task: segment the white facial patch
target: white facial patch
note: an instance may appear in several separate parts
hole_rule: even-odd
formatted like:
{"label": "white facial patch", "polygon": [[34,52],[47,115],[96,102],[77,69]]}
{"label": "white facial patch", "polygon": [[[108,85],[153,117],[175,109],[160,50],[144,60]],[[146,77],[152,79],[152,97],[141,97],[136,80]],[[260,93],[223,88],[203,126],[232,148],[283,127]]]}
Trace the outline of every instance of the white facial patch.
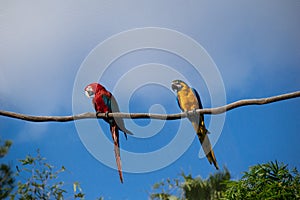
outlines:
{"label": "white facial patch", "polygon": [[85,94],[88,98],[92,97],[88,94],[90,93],[86,90],[85,89]]}
{"label": "white facial patch", "polygon": [[93,97],[94,97],[94,91],[93,90],[90,86],[85,89],[85,94],[88,98]]}

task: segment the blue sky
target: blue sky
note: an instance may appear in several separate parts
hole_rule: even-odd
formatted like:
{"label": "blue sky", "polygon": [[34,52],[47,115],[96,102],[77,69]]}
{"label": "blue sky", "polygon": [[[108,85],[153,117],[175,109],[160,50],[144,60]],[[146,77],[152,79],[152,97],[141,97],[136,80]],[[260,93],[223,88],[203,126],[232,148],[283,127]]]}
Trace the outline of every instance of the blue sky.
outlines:
{"label": "blue sky", "polygon": [[[72,115],[73,89],[77,74],[83,61],[96,46],[110,37],[121,32],[135,28],[158,27],[176,30],[190,37],[203,46],[215,63],[223,79],[227,103],[241,99],[265,97],[300,90],[300,56],[300,1],[269,1],[228,1],[221,3],[214,1],[153,1],[149,2],[131,1],[74,1],[50,1],[36,2],[0,1],[0,109],[35,115]],[[17,159],[24,158],[26,154],[34,154],[37,148],[53,164],[58,167],[64,165],[69,171],[62,177],[72,189],[72,182],[79,181],[89,200],[103,195],[106,199],[146,199],[153,184],[167,177],[175,177],[182,171],[205,177],[216,171],[206,160],[198,158],[199,142],[195,139],[191,145],[178,160],[162,169],[145,173],[124,173],[125,184],[119,184],[117,171],[106,166],[93,157],[82,142],[74,123],[32,123],[0,117],[0,135],[2,139],[10,139],[14,142],[10,152],[4,160],[16,165]],[[299,98],[262,106],[252,106],[235,109],[227,113],[223,130],[219,133],[220,137],[214,147],[219,165],[228,167],[235,179],[241,177],[241,172],[245,171],[252,165],[277,159],[291,166],[300,169],[299,155],[300,103]],[[211,99],[204,80],[194,75],[191,64],[179,57],[167,52],[150,49],[128,53],[112,63],[102,80],[107,89],[112,90],[116,81],[134,67],[149,63],[161,63],[183,73],[199,92],[203,100],[204,107],[210,107]],[[162,148],[173,138],[181,122],[175,121],[165,123],[143,120],[135,120],[136,124],[142,126],[143,133],[137,132],[135,137],[129,137],[128,141],[121,135],[121,146],[126,150],[137,152],[147,152]],[[153,111],[172,113],[179,112],[174,95],[170,88],[153,85],[139,88],[132,95],[128,106],[129,112],[148,112],[150,107],[155,104],[160,104],[165,108],[153,107]],[[143,138],[143,134],[151,135],[152,129],[146,127],[150,123],[163,127],[155,136]],[[83,99],[79,104],[87,111],[92,111],[90,99]],[[108,127],[103,122],[99,122],[109,139]],[[121,104],[125,101],[121,94],[115,94]],[[104,155],[113,155],[112,152],[97,152]],[[142,80],[146,75],[142,74],[136,78]],[[128,165],[122,156],[124,168]],[[193,133],[190,126],[186,134]],[[210,116],[206,116],[206,121],[210,122]],[[122,48],[116,44],[115,49]],[[89,81],[89,73],[85,77]],[[91,133],[98,133],[91,129]]]}

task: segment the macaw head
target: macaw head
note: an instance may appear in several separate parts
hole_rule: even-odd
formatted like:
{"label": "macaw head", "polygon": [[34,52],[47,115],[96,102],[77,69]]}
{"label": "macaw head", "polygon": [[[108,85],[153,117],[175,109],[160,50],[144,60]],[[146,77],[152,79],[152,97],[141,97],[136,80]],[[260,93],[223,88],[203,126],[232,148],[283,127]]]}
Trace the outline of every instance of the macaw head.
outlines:
{"label": "macaw head", "polygon": [[92,83],[88,85],[85,88],[85,95],[89,98],[94,97],[95,94],[105,88],[101,85],[97,83]]}
{"label": "macaw head", "polygon": [[172,81],[172,90],[176,92],[178,92],[183,89],[188,89],[189,87],[184,81],[180,80],[176,80]]}

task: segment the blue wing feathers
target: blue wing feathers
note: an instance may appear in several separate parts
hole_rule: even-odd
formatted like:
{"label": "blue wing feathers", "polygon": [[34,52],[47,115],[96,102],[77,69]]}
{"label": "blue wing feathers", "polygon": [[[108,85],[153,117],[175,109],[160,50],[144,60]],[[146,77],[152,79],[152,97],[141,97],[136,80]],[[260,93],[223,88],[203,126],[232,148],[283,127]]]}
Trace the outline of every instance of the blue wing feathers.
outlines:
{"label": "blue wing feathers", "polygon": [[191,88],[198,101],[199,107],[199,109],[203,109],[202,103],[201,102],[200,97],[197,91],[193,88]]}
{"label": "blue wing feathers", "polygon": [[104,95],[102,95],[102,98],[106,106],[110,109],[111,109],[111,100],[108,96]]}
{"label": "blue wing feathers", "polygon": [[178,105],[181,110],[182,110],[179,100],[178,94],[176,100]]}

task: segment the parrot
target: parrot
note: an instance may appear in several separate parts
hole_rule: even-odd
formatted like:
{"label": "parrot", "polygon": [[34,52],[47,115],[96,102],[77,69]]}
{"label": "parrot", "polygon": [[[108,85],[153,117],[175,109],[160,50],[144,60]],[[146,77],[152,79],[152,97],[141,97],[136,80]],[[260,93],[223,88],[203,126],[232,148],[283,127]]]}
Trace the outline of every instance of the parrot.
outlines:
{"label": "parrot", "polygon": [[177,102],[180,108],[183,112],[194,111],[196,115],[188,115],[188,118],[191,122],[195,130],[203,149],[210,164],[214,164],[215,167],[218,171],[219,167],[216,158],[212,149],[210,141],[207,134],[210,132],[206,129],[204,122],[204,116],[203,114],[197,115],[195,111],[197,110],[195,109],[203,109],[199,94],[198,93],[194,88],[190,88],[184,81],[180,80],[173,80],[171,86],[173,91],[177,93]]}
{"label": "parrot", "polygon": [[[91,83],[85,87],[85,95],[89,98],[93,98],[92,101],[93,104],[97,114],[100,113],[105,113],[106,115],[111,112],[119,112],[119,108],[116,100],[114,97],[105,87],[98,83]],[[124,133],[126,140],[127,138],[127,134],[133,135],[133,133],[127,129],[125,127],[124,120],[121,118],[116,118],[116,119],[106,117],[108,118],[103,119],[110,125],[110,130],[114,144],[114,149],[117,166],[121,183],[123,183],[123,178],[122,171],[120,154],[119,135],[119,131],[122,131]]]}

